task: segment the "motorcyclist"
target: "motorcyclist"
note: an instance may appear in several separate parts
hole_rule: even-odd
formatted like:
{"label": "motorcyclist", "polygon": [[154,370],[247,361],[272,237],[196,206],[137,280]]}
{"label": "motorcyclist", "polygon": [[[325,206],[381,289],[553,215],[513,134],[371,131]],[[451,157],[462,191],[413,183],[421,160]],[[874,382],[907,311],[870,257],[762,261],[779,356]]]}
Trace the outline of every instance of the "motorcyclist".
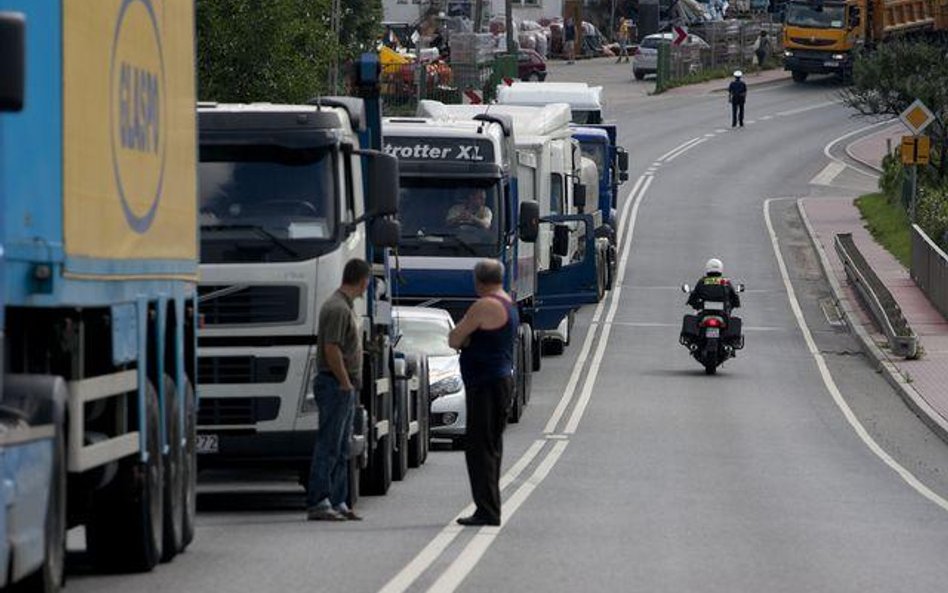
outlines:
{"label": "motorcyclist", "polygon": [[705,301],[720,302],[724,303],[725,310],[728,314],[733,309],[741,306],[739,295],[728,278],[723,275],[724,268],[721,259],[713,258],[708,260],[705,266],[705,276],[698,280],[688,298],[687,304],[695,309],[702,309]]}

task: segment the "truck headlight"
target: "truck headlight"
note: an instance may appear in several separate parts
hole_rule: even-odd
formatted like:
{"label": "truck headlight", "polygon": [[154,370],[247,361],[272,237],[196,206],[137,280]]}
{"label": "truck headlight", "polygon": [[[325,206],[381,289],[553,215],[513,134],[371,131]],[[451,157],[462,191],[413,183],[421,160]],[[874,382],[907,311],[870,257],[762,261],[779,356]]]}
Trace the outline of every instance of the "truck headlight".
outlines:
{"label": "truck headlight", "polygon": [[441,379],[431,384],[429,391],[429,398],[433,400],[446,395],[456,393],[462,390],[463,386],[463,382],[460,376],[455,374]]}
{"label": "truck headlight", "polygon": [[784,52],[784,56],[787,57],[793,57],[794,53],[792,50],[785,50]]}
{"label": "truck headlight", "polygon": [[845,60],[846,58],[845,54],[833,54],[832,57],[834,60],[841,61]]}

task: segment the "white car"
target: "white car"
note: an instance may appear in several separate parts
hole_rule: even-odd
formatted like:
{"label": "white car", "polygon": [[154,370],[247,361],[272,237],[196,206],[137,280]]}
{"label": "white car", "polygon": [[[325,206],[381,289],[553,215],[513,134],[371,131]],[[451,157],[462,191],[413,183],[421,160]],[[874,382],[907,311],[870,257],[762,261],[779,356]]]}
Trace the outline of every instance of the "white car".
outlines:
{"label": "white car", "polygon": [[449,312],[437,308],[417,307],[394,307],[394,316],[397,322],[399,340],[396,346],[398,351],[428,356],[430,412],[429,417],[431,438],[449,439],[456,445],[460,445],[466,432],[466,397],[460,370],[459,353],[448,345],[448,333],[455,327]]}
{"label": "white car", "polygon": [[[632,74],[636,80],[643,80],[647,74],[653,74],[657,73],[658,48],[662,43],[671,44],[676,35],[669,32],[649,35],[644,38],[634,52],[632,58]],[[694,50],[706,49],[711,47],[701,38],[693,34],[688,34],[687,39],[682,43],[682,47]]]}

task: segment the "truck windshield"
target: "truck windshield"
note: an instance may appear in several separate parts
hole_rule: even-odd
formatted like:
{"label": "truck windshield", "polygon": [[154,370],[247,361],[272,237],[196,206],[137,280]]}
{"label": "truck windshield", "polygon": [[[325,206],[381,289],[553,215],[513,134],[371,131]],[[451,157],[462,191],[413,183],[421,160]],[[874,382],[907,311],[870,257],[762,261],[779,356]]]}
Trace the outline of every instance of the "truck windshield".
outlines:
{"label": "truck windshield", "polygon": [[585,141],[580,143],[581,152],[583,156],[592,160],[596,165],[600,175],[607,171],[608,162],[606,152],[606,146],[598,142]]}
{"label": "truck windshield", "polygon": [[331,148],[305,149],[291,149],[275,146],[211,146],[201,146],[201,160],[199,168],[199,191],[202,255],[203,263],[297,261],[314,258],[330,249],[335,239],[337,188],[334,152]]}
{"label": "truck windshield", "polygon": [[844,5],[823,5],[802,3],[789,3],[787,7],[786,25],[811,28],[838,29],[844,28]]}
{"label": "truck windshield", "polygon": [[496,179],[474,180],[411,178],[402,177],[399,204],[399,215],[402,231],[399,251],[406,255],[463,256],[496,257],[499,253],[502,224],[502,203],[499,183]]}

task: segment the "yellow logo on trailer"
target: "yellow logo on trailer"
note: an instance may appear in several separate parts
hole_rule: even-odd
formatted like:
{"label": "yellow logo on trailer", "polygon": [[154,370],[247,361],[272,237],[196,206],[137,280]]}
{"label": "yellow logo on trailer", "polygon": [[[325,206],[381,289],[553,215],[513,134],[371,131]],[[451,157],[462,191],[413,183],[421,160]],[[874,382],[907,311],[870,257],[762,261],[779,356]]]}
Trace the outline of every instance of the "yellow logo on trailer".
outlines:
{"label": "yellow logo on trailer", "polygon": [[[63,107],[65,249],[74,261],[156,260],[133,275],[180,276],[181,265],[165,265],[160,262],[195,262],[197,255],[196,205],[196,128],[194,74],[193,0],[63,0]],[[120,266],[103,265],[92,275],[117,275],[140,266],[126,263]]]}

